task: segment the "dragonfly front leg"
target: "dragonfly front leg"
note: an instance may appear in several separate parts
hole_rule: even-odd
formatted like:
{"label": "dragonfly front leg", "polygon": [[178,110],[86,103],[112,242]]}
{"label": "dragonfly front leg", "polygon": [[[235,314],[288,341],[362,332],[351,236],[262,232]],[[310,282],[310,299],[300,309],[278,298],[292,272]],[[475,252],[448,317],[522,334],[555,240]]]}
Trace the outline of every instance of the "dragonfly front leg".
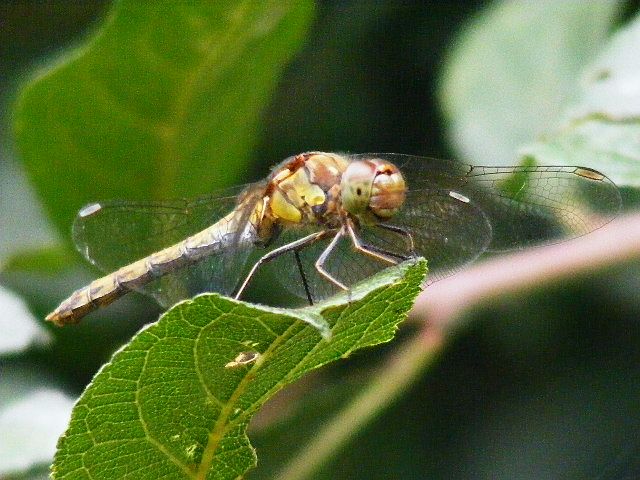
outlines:
{"label": "dragonfly front leg", "polygon": [[[394,260],[397,259],[404,261],[415,258],[415,255],[410,255],[402,254],[384,249],[370,244],[360,242],[360,248],[357,250],[368,255],[375,253],[385,256],[389,257]],[[399,262],[395,261],[395,265]],[[379,259],[378,255],[375,258]]]}
{"label": "dragonfly front leg", "polygon": [[[330,231],[326,230],[314,233],[270,251],[262,257],[255,263],[234,295],[234,299],[238,300],[241,296],[258,269],[262,265],[271,261],[288,252],[292,251],[296,252],[301,249],[325,237]],[[303,280],[306,286],[306,279],[303,278]]]}
{"label": "dragonfly front leg", "polygon": [[355,249],[360,252],[381,261],[394,265],[398,264],[398,261],[390,256],[395,255],[391,252],[387,252],[383,250],[363,244],[356,234],[352,223],[349,219],[346,223],[346,227],[351,238]]}
{"label": "dragonfly front leg", "polygon": [[416,257],[415,246],[413,236],[410,232],[401,227],[393,225],[378,223],[376,226],[382,229],[384,229],[392,232],[397,233],[403,236],[407,242],[408,251],[412,257]]}

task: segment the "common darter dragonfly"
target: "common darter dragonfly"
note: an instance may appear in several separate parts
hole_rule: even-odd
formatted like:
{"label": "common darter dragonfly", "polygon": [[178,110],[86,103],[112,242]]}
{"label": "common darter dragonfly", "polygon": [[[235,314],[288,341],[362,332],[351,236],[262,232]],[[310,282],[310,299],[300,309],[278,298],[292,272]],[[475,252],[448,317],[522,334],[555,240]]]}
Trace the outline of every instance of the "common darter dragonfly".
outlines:
{"label": "common darter dragonfly", "polygon": [[[89,204],[80,211],[73,227],[74,240],[81,253],[93,264],[111,273],[76,291],[46,318],[59,325],[74,323],[97,307],[104,307],[131,290],[151,294],[164,308],[202,291],[212,291],[240,298],[260,266],[272,267],[282,285],[311,303],[350,287],[381,269],[419,255],[427,259],[429,268],[428,283],[452,274],[486,251],[516,250],[584,235],[602,226],[617,215],[621,202],[618,188],[603,174],[590,168],[570,166],[520,166],[504,167],[472,166],[452,161],[398,154],[346,154],[311,152],[290,157],[274,168],[266,180],[190,201],[148,202],[113,201]],[[247,269],[251,255],[257,260]]]}

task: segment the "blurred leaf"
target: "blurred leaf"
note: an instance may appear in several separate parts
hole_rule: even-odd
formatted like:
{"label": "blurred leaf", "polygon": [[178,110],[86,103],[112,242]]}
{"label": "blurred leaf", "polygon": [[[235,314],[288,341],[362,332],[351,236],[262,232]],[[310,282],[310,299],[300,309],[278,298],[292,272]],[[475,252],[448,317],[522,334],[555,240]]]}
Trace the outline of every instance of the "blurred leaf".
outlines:
{"label": "blurred leaf", "polygon": [[540,164],[568,164],[589,166],[605,172],[618,186],[640,186],[640,116],[638,119],[627,123],[607,120],[586,120],[581,123],[576,123],[566,129],[550,135],[537,142],[522,147],[519,153],[523,156],[533,158]]}
{"label": "blurred leaf", "polygon": [[13,472],[2,477],[5,480],[49,480],[50,478],[49,474],[51,461],[49,460],[48,462],[39,464],[32,467],[28,469],[17,472]]}
{"label": "blurred leaf", "polygon": [[558,163],[585,164],[603,170],[620,186],[640,186],[640,49],[640,16],[637,16],[628,26],[615,34],[604,51],[586,70],[583,80],[582,93],[575,106],[567,110],[565,125],[541,140],[521,148],[521,153],[535,158],[538,163]]}
{"label": "blurred leaf", "polygon": [[[48,334],[55,338],[51,348],[35,350],[42,359],[43,363],[54,368],[56,373],[68,377],[76,389],[82,389],[91,380],[97,369],[109,359],[115,350],[125,343],[145,324],[157,320],[161,311],[153,300],[137,293],[130,293],[109,308],[99,310],[84,322],[71,328],[65,329],[55,328],[49,324]],[[0,283],[15,292],[28,303],[29,309],[39,322],[44,322],[44,318],[61,300],[66,292],[71,292],[90,283],[96,275],[86,269],[79,268],[76,262],[72,267],[59,272],[37,270],[37,264],[30,265],[30,261],[26,264],[0,270]],[[6,380],[3,371],[2,380]]]}
{"label": "blurred leaf", "polygon": [[0,411],[0,430],[2,434],[2,442],[0,442],[0,475],[29,469],[43,462],[50,463],[54,453],[56,441],[68,422],[74,401],[57,390],[41,389],[33,392],[21,399],[10,404],[4,405]]}
{"label": "blurred leaf", "polygon": [[0,330],[2,333],[0,336],[0,355],[20,352],[34,345],[41,345],[51,342],[51,337],[47,330],[43,328],[30,312],[25,303],[17,296],[8,290],[0,286]]}
{"label": "blurred leaf", "polygon": [[48,389],[57,387],[56,383],[58,380],[51,372],[39,367],[37,363],[31,360],[28,355],[21,355],[2,359],[1,367],[0,396],[0,405],[6,406],[17,398],[24,397],[33,391],[44,387]]}
{"label": "blurred leaf", "polygon": [[0,124],[0,212],[4,212],[0,217],[0,270],[7,259],[21,250],[41,248],[45,248],[56,243],[51,226],[47,221],[33,189],[28,183],[25,173],[17,163],[1,148],[4,141],[1,121]]}
{"label": "blurred leaf", "polygon": [[612,120],[622,120],[640,117],[640,57],[638,49],[640,45],[640,15],[637,15],[630,23],[614,34],[607,44],[606,48],[584,72],[582,84],[582,94],[578,106],[570,110],[569,119],[574,120],[592,116],[603,116]]}
{"label": "blurred leaf", "polygon": [[78,208],[90,201],[107,198],[159,198],[197,195],[241,179],[258,130],[259,115],[268,101],[283,67],[300,45],[313,11],[312,1],[291,1],[153,2],[119,0],[115,5],[102,28],[83,46],[70,53],[24,88],[18,99],[14,119],[16,143],[31,179],[58,229],[66,234]]}
{"label": "blurred leaf", "polygon": [[30,250],[19,250],[8,258],[2,266],[0,270],[4,273],[9,272],[24,272],[56,274],[75,265],[76,258],[71,255],[68,249],[64,249],[60,247],[47,247],[43,248]]}
{"label": "blurred leaf", "polygon": [[498,2],[468,24],[455,43],[441,76],[439,92],[444,113],[449,123],[450,137],[463,159],[477,164],[504,165],[513,164],[519,147],[556,124],[564,108],[576,98],[578,75],[604,42],[619,9],[620,2],[613,0],[592,1],[572,0],[561,1],[549,0],[533,2],[520,0]]}
{"label": "blurred leaf", "polygon": [[[274,393],[311,370],[348,355],[355,350],[390,340],[410,308],[424,278],[426,264],[423,260],[385,271],[361,285],[352,300],[277,314],[271,309],[233,301],[214,294],[203,295],[179,304],[167,312],[158,323],[142,331],[96,376],[75,407],[69,429],[60,441],[53,469],[54,478],[70,478],[83,469],[89,477],[118,477],[127,472],[130,478],[238,478],[255,465],[256,459],[245,432],[251,416]],[[332,339],[324,341],[316,329],[304,323],[310,310],[320,311],[331,327]],[[257,353],[257,358],[245,365],[239,363],[239,354],[248,351]]]}

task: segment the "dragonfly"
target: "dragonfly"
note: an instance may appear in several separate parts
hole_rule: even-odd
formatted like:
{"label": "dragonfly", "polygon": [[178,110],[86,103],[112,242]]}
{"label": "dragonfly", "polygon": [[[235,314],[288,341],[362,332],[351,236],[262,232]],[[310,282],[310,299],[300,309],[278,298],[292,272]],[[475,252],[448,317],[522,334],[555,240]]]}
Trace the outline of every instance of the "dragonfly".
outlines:
{"label": "dragonfly", "polygon": [[426,258],[430,269],[426,285],[453,274],[487,251],[509,251],[571,239],[596,230],[612,220],[618,213],[622,202],[618,188],[605,174],[584,166],[476,166],[448,160],[399,154],[349,154],[309,152],[286,158],[262,181],[221,191],[198,199],[152,202],[110,201],[89,204],[80,210],[73,226],[73,238],[78,249],[90,262],[109,274],[74,292],[45,318],[59,325],[75,323],[95,309],[106,306],[132,290],[152,295],[165,308],[201,292],[217,292],[240,300],[259,269],[267,268],[286,289],[312,304],[340,291],[345,291],[384,268],[418,256]]}

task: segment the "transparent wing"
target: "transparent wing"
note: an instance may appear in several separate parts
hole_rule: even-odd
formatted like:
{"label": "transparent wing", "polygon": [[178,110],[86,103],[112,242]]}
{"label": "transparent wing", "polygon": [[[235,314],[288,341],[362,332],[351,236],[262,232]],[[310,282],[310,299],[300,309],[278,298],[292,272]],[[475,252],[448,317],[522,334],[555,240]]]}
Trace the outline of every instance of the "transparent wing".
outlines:
{"label": "transparent wing", "polygon": [[111,271],[178,242],[191,235],[213,224],[235,208],[238,196],[246,186],[221,191],[212,195],[192,200],[180,199],[164,201],[107,201],[90,204],[81,209],[73,224],[73,238],[77,248],[92,264],[105,271]]}
{"label": "transparent wing", "polygon": [[[92,263],[102,270],[108,273],[160,250],[175,244],[196,233],[214,224],[236,208],[235,220],[228,225],[244,225],[248,220],[250,209],[236,209],[240,196],[257,195],[262,185],[257,184],[229,189],[193,200],[153,201],[132,202],[128,201],[111,201],[92,204],[82,208],[73,225],[73,237],[78,250]],[[203,291],[216,291],[228,294],[234,287],[249,253],[249,247],[237,241],[238,229],[231,229],[221,225],[219,231],[220,237],[227,236],[225,243],[231,246],[221,254],[208,257],[155,280],[140,288],[142,292],[154,296],[164,307]]]}
{"label": "transparent wing", "polygon": [[199,293],[206,292],[216,292],[226,295],[231,295],[237,285],[248,257],[252,249],[248,244],[239,244],[231,249],[227,249],[220,253],[206,257],[193,264],[187,265],[152,281],[138,289],[142,293],[149,295],[156,299],[161,306],[168,308],[181,300],[190,298]]}
{"label": "transparent wing", "polygon": [[[316,302],[337,293],[339,289],[319,275],[314,265],[321,253],[328,245],[332,238],[327,238],[308,246],[299,252],[300,264],[298,266],[293,252],[289,252],[266,265],[275,279],[291,293],[301,298],[308,298],[303,281],[303,274],[307,284],[312,300]],[[333,275],[345,284],[351,286],[380,270],[389,266],[362,255],[354,251],[350,238],[344,237],[338,244],[325,264],[325,268]],[[317,227],[303,227],[283,231],[274,244],[274,247],[284,245],[301,237],[317,231]]]}
{"label": "transparent wing", "polygon": [[[411,236],[416,254],[427,259],[429,271],[427,282],[431,283],[455,273],[465,265],[473,261],[488,248],[492,240],[492,226],[489,219],[477,205],[453,191],[422,188],[409,190],[403,208],[386,224],[402,229]],[[409,251],[405,237],[393,232],[386,231],[378,227],[363,230],[361,237],[366,241],[390,250],[393,243],[396,249],[401,248],[400,254]],[[373,241],[368,241],[369,232],[375,232],[377,239]]]}
{"label": "transparent wing", "polygon": [[[405,177],[409,189],[404,206],[388,223],[405,231],[413,237],[416,253],[427,258],[430,270],[428,283],[452,274],[487,250],[497,251],[514,250],[561,241],[587,234],[611,221],[620,212],[621,200],[617,187],[604,175],[589,168],[569,166],[532,166],[495,167],[473,166],[446,160],[395,154],[363,154],[350,156],[352,160],[375,158],[386,159],[399,167]],[[348,239],[343,239],[327,261],[326,268],[338,279],[349,286],[367,277],[386,265],[354,251]],[[327,239],[300,252],[305,277],[315,301],[335,292],[335,287],[317,274],[313,264],[327,244]],[[406,236],[377,227],[362,227],[359,234],[364,241],[378,250],[406,253]],[[278,276],[289,289],[301,297],[306,296],[294,258],[292,254],[276,261]],[[285,235],[279,241],[287,241],[292,238]]]}
{"label": "transparent wing", "polygon": [[221,261],[222,257],[218,256],[211,256],[197,263],[183,267],[151,281],[144,286],[136,287],[135,290],[153,297],[163,308],[168,308],[180,301],[192,297],[197,294],[208,291],[213,291],[227,295],[233,290],[223,287],[221,282],[225,277],[224,272],[228,270],[227,265]]}
{"label": "transparent wing", "polygon": [[[400,261],[412,255],[408,235],[412,238],[416,254],[427,258],[430,271],[428,278],[430,282],[451,274],[466,264],[476,259],[487,247],[491,240],[491,227],[486,216],[473,204],[452,196],[448,190],[434,189],[409,190],[402,210],[387,225],[395,228],[389,230],[383,226],[362,226],[357,233],[365,245],[381,253],[389,255]],[[347,237],[342,239],[328,258],[325,267],[336,278],[350,287],[390,265],[354,250],[351,239]],[[318,274],[313,264],[330,242],[329,238],[305,248],[299,253],[303,271],[313,299],[317,301],[338,292],[337,288]],[[285,287],[297,296],[307,298],[300,272],[292,252],[274,261],[271,267]],[[278,240],[279,245],[291,242],[297,237],[309,234],[313,230],[309,228],[291,232],[284,232]]]}
{"label": "transparent wing", "polygon": [[452,161],[396,154],[365,154],[352,156],[351,158],[381,158],[392,162],[400,168],[411,190],[430,188],[439,188],[460,193],[482,210],[489,220],[493,230],[493,237],[488,249],[494,251],[515,250],[537,245],[565,240],[583,235],[603,226],[617,216],[621,206],[621,195],[614,183],[603,174],[588,168],[571,166],[540,166],[530,165],[503,167],[472,166]]}

